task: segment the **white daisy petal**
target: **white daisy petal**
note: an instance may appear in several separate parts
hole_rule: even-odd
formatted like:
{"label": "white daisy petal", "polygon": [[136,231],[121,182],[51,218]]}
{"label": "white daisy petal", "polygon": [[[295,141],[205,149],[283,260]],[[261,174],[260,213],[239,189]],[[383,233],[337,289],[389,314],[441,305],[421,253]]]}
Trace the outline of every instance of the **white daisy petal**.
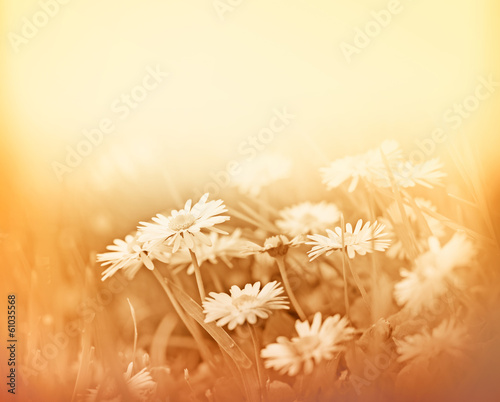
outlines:
{"label": "white daisy petal", "polygon": [[242,289],[235,285],[230,288],[230,294],[211,292],[203,303],[206,323],[216,321],[217,325],[222,326],[227,324],[230,330],[234,329],[237,325],[241,325],[248,321],[251,324],[255,324],[258,317],[263,318],[267,318],[272,310],[283,309],[288,309],[288,303],[283,295],[284,289],[275,281],[268,284],[260,291],[260,281],[253,284],[248,284]]}
{"label": "white daisy petal", "polygon": [[239,191],[254,197],[259,195],[263,188],[280,179],[286,178],[290,175],[291,167],[291,160],[280,155],[268,153],[260,153],[256,157],[249,161],[241,162],[239,168],[239,173],[231,176],[231,185],[237,187]]}
{"label": "white daisy petal", "polygon": [[344,350],[344,343],[352,338],[354,329],[348,325],[347,319],[342,318],[338,315],[326,318],[322,323],[321,313],[315,313],[311,326],[307,321],[302,322],[297,320],[295,326],[298,336],[289,340],[284,337],[277,337],[277,343],[271,343],[261,350],[261,356],[264,360],[264,364],[266,368],[271,368],[277,371],[281,374],[287,374],[293,377],[302,371],[306,375],[312,372],[315,365],[324,360],[329,360],[333,358],[334,354]]}
{"label": "white daisy petal", "polygon": [[213,226],[229,220],[229,216],[220,216],[220,214],[227,211],[222,200],[211,201],[207,202],[209,194],[205,193],[196,204],[191,207],[193,201],[189,200],[185,203],[183,210],[173,210],[168,217],[158,214],[152,219],[153,223],[142,222],[138,229],[140,234],[139,240],[145,243],[145,247],[151,250],[161,247],[164,244],[173,245],[172,254],[185,247],[192,249],[201,242],[209,245],[209,239],[200,234],[200,229],[217,230]]}
{"label": "white daisy petal", "polygon": [[155,258],[155,253],[149,252],[139,240],[137,235],[126,235],[125,240],[117,239],[113,240],[114,244],[106,247],[111,252],[102,253],[97,255],[97,260],[103,266],[110,266],[103,271],[101,280],[103,281],[112,276],[120,270],[123,270],[127,278],[132,279],[141,267],[145,264],[148,269],[154,269],[153,261]]}
{"label": "white daisy petal", "polygon": [[366,180],[370,182],[380,181],[380,176],[386,177],[386,168],[381,152],[382,150],[390,166],[394,166],[401,162],[401,151],[397,142],[393,141],[386,141],[379,147],[368,151],[362,154],[351,156],[336,160],[327,167],[321,169],[323,180],[329,189],[338,187],[343,183],[351,179],[348,189],[349,192],[353,192],[359,183],[360,179]]}
{"label": "white daisy petal", "polygon": [[340,211],[335,204],[323,202],[315,204],[308,202],[303,203],[284,209],[280,212],[280,219],[276,221],[277,227],[287,235],[296,236],[322,232],[339,221],[340,217]]}
{"label": "white daisy petal", "polygon": [[361,218],[357,223],[354,232],[351,224],[347,222],[344,234],[340,227],[336,227],[334,231],[327,229],[328,237],[320,235],[309,235],[307,236],[311,241],[305,243],[314,247],[308,253],[311,261],[323,254],[338,250],[342,248],[342,236],[344,239],[344,245],[350,259],[354,258],[356,253],[362,255],[376,251],[383,251],[390,246],[390,240],[383,238],[387,235],[382,232],[384,225],[380,224],[376,221],[371,225],[369,221],[363,226]]}
{"label": "white daisy petal", "polygon": [[416,315],[423,309],[431,307],[436,299],[442,296],[448,291],[450,284],[460,285],[460,280],[454,269],[459,266],[465,266],[471,263],[476,251],[471,241],[461,234],[455,234],[449,242],[441,247],[436,238],[430,238],[428,242],[432,245],[429,251],[421,255],[415,259],[413,270],[401,269],[402,280],[395,285],[394,292],[396,302],[400,305],[406,305],[410,312]]}

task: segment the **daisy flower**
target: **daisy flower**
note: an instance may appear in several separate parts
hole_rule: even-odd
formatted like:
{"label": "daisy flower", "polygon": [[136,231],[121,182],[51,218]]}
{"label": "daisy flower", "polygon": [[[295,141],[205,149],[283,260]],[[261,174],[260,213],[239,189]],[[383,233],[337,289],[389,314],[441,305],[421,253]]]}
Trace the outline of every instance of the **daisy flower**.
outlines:
{"label": "daisy flower", "polygon": [[381,152],[385,155],[390,166],[394,166],[401,159],[401,152],[399,145],[396,141],[384,141],[379,147],[358,155],[350,156],[334,161],[327,167],[320,169],[323,179],[323,183],[327,184],[328,189],[336,188],[346,181],[351,180],[347,191],[353,192],[356,188],[361,178],[371,182],[377,177],[381,175],[386,168]]}
{"label": "daisy flower", "polygon": [[[386,226],[375,221],[372,226],[369,221],[363,226],[362,219],[359,219],[353,231],[352,225],[349,223],[346,224],[346,229],[343,234],[344,238],[344,245],[347,251],[349,258],[355,258],[355,253],[362,255],[376,251],[383,251],[388,248],[390,244],[390,240],[385,238],[388,234],[382,232]],[[312,241],[305,243],[314,246],[308,253],[311,261],[323,254],[329,255],[334,251],[342,249],[342,229],[336,226],[335,231],[326,228],[328,237],[318,234],[306,236]]]}
{"label": "daisy flower", "polygon": [[143,226],[138,228],[140,233],[139,240],[143,242],[148,249],[155,249],[164,244],[171,246],[173,245],[172,253],[175,253],[181,246],[186,245],[189,249],[193,249],[196,243],[200,242],[211,246],[210,238],[201,232],[202,229],[206,229],[223,234],[228,234],[214,227],[214,225],[222,223],[230,219],[229,216],[220,216],[221,213],[228,212],[222,200],[214,200],[207,202],[209,194],[205,193],[201,198],[193,207],[192,201],[188,200],[182,210],[173,210],[169,217],[159,214],[151,220],[155,223],[140,222]]}
{"label": "daisy flower", "polygon": [[331,360],[336,354],[344,349],[344,343],[352,338],[355,329],[350,327],[346,318],[341,318],[338,314],[332,317],[326,318],[322,324],[322,316],[319,312],[314,315],[314,317],[311,325],[307,320],[303,321],[297,320],[295,326],[298,336],[290,339],[281,336],[277,338],[277,343],[273,343],[266,346],[261,352],[261,356],[264,360],[265,367],[274,369],[281,374],[287,374],[293,377],[302,371],[307,375],[311,373],[315,364],[319,364],[322,360]]}
{"label": "daisy flower", "polygon": [[242,255],[248,255],[266,253],[271,257],[275,259],[277,264],[287,293],[293,307],[301,319],[305,319],[306,316],[299,303],[295,295],[289,280],[285,262],[285,257],[290,247],[296,247],[304,243],[299,236],[290,241],[285,235],[279,235],[273,236],[266,239],[263,246],[260,246],[249,241],[246,250],[242,251]]}
{"label": "daisy flower", "polygon": [[429,238],[429,251],[418,257],[415,261],[413,270],[401,269],[401,275],[404,279],[395,285],[395,299],[399,305],[406,305],[409,310],[414,314],[418,314],[422,309],[431,307],[434,300],[446,293],[451,283],[458,284],[458,278],[453,269],[459,266],[465,266],[471,262],[475,254],[475,250],[472,244],[464,235],[456,233],[448,243],[441,247],[438,239],[433,237]]}
{"label": "daisy flower", "polygon": [[427,329],[420,333],[406,337],[402,340],[397,340],[398,361],[413,364],[419,367],[422,365],[429,367],[440,362],[445,356],[457,359],[465,357],[464,351],[467,349],[469,342],[466,328],[457,324],[453,319],[442,323],[431,331]]}
{"label": "daisy flower", "polygon": [[157,384],[156,383],[149,372],[146,368],[144,368],[133,376],[131,376],[132,370],[132,363],[130,363],[127,371],[124,376],[126,380],[129,391],[134,400],[145,402],[151,400],[151,396],[155,393]]}
{"label": "daisy flower", "polygon": [[244,162],[240,164],[241,172],[232,176],[231,184],[239,189],[243,193],[254,197],[259,195],[263,187],[267,186],[272,183],[280,179],[289,178],[291,167],[291,160],[280,155],[267,153],[262,153],[248,161]]}
{"label": "daisy flower", "polygon": [[267,284],[260,290],[260,281],[253,284],[248,284],[242,289],[235,285],[231,287],[230,294],[211,292],[203,303],[204,313],[206,314],[205,323],[216,321],[217,325],[221,327],[228,324],[228,330],[233,330],[237,325],[241,325],[247,322],[250,324],[255,324],[258,318],[266,319],[270,316],[273,310],[284,309],[288,309],[288,303],[285,296],[283,296],[284,290],[276,280]]}
{"label": "daisy flower", "polygon": [[336,205],[332,203],[321,202],[319,203],[304,202],[284,209],[279,213],[281,219],[276,221],[277,227],[284,233],[294,236],[323,232],[329,227],[338,222],[340,218],[340,212]]}
{"label": "daisy flower", "polygon": [[148,251],[143,246],[142,242],[138,241],[137,235],[127,235],[124,240],[116,239],[113,241],[113,245],[107,246],[109,252],[103,253],[97,255],[97,260],[103,266],[110,266],[102,272],[102,281],[103,281],[112,276],[122,268],[127,279],[133,279],[140,268],[144,265],[150,270],[155,269],[152,260],[153,259],[152,255],[148,255]]}
{"label": "daisy flower", "polygon": [[[230,268],[234,267],[230,259],[237,257],[241,257],[241,249],[248,241],[241,239],[241,229],[237,228],[230,236],[221,236],[215,232],[211,232],[209,235],[211,246],[201,243],[197,244],[195,248],[195,253],[200,267],[204,262],[208,262],[212,264],[217,264],[219,260],[225,264]],[[173,254],[169,262],[170,264],[175,265],[190,264],[187,270],[188,275],[194,273],[194,268],[190,254],[184,250],[182,250],[177,253]]]}
{"label": "daisy flower", "polygon": [[[404,188],[413,187],[420,185],[428,188],[432,188],[436,185],[441,184],[441,179],[447,175],[441,170],[444,166],[438,157],[428,160],[421,163],[415,164],[409,161],[400,162],[395,166],[391,168],[392,173],[396,186]],[[380,187],[391,187],[391,182],[386,169],[374,180],[374,184]]]}
{"label": "daisy flower", "polygon": [[[429,228],[432,236],[440,238],[445,234],[444,227],[440,221],[422,212],[424,218],[428,228],[419,220],[414,208],[408,205],[404,204],[405,213],[415,234],[416,240],[420,249],[424,250],[428,244]],[[392,242],[390,247],[387,251],[387,257],[402,259],[409,258],[402,241],[397,235],[397,231],[393,227],[403,225],[403,219],[397,203],[393,202],[387,209],[387,214],[390,219],[384,218],[379,219],[386,225],[388,231],[392,236]],[[415,202],[418,207],[424,207],[437,212],[437,208],[428,200],[421,198],[415,198]]]}
{"label": "daisy flower", "polygon": [[246,242],[246,246],[240,254],[244,256],[260,253],[268,253],[272,257],[277,257],[286,255],[290,247],[296,247],[303,243],[297,237],[291,240],[290,240],[284,235],[276,235],[266,239],[263,246],[259,246],[258,244],[251,242]]}
{"label": "daisy flower", "polygon": [[[157,385],[146,368],[144,368],[136,374],[132,376],[133,363],[130,363],[126,371],[123,375],[131,401],[138,402],[149,402],[156,391]],[[112,386],[105,389],[99,396],[99,401],[122,401],[121,395],[116,387],[112,385]],[[97,398],[99,391],[99,387],[96,389],[90,389],[85,397],[85,402],[93,402],[98,400]]]}

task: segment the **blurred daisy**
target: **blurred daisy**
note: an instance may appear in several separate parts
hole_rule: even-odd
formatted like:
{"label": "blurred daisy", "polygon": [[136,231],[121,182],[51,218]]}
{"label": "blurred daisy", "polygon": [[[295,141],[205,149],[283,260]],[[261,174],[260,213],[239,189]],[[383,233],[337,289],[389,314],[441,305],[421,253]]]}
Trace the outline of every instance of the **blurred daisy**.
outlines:
{"label": "blurred daisy", "polygon": [[[157,385],[146,368],[144,368],[136,374],[132,376],[133,363],[130,363],[126,371],[123,375],[124,380],[126,383],[127,389],[132,401],[137,402],[148,402],[152,399],[156,391]],[[86,402],[103,401],[111,401],[116,402],[123,400],[115,385],[107,388],[101,392],[99,388],[88,390],[88,394],[84,397]],[[100,394],[98,399],[97,400],[98,394]]]}
{"label": "blurred daisy", "polygon": [[321,202],[319,203],[304,202],[284,209],[279,213],[281,219],[276,221],[277,227],[284,233],[294,236],[323,232],[329,227],[338,222],[340,218],[340,212],[336,205],[332,203]]}
{"label": "blurred daisy", "polygon": [[[212,264],[217,264],[220,260],[230,268],[234,267],[230,259],[237,257],[241,257],[241,250],[248,241],[241,239],[241,229],[237,228],[230,236],[220,236],[218,233],[212,232],[209,235],[211,246],[201,243],[197,244],[195,248],[196,257],[200,267],[204,262],[208,262]],[[168,263],[175,265],[190,264],[187,270],[188,275],[194,273],[194,268],[190,254],[184,250],[174,254]]]}
{"label": "blurred daisy", "polygon": [[322,316],[319,312],[315,314],[311,325],[306,321],[297,320],[295,326],[298,336],[290,339],[281,336],[277,338],[277,343],[273,343],[266,346],[261,352],[261,357],[266,360],[264,362],[266,368],[271,368],[277,371],[281,374],[287,374],[291,376],[297,375],[301,370],[306,375],[311,373],[315,364],[319,364],[322,360],[331,360],[336,354],[344,349],[344,343],[352,338],[355,329],[350,327],[346,318],[341,318],[338,314],[332,317],[326,318],[322,324]]}
{"label": "blurred daisy", "polygon": [[405,362],[423,369],[431,367],[446,358],[461,359],[466,356],[464,352],[467,350],[469,343],[466,327],[457,324],[453,319],[442,323],[431,331],[427,329],[420,333],[406,337],[402,340],[397,341],[397,351],[399,355],[398,362]]}
{"label": "blurred daisy", "polygon": [[382,157],[381,151],[383,152],[390,166],[393,166],[400,161],[401,155],[401,151],[399,145],[396,141],[384,141],[380,147],[370,150],[362,154],[344,157],[333,162],[327,167],[320,169],[323,179],[323,183],[327,184],[328,189],[336,188],[346,181],[351,180],[347,191],[351,192],[355,190],[361,178],[371,182],[376,178],[381,176],[386,169],[384,161]]}
{"label": "blurred daisy", "polygon": [[253,197],[257,196],[261,192],[262,188],[280,179],[288,178],[291,170],[291,160],[280,155],[267,153],[262,153],[246,162],[240,164],[241,172],[233,176],[231,180],[231,184],[239,189],[242,193],[247,194]]}
{"label": "blurred daisy", "polygon": [[[440,221],[422,212],[422,216],[425,218],[425,223],[421,222],[416,212],[411,206],[404,204],[405,213],[409,221],[414,233],[420,249],[423,250],[427,247],[429,234],[429,229],[432,236],[440,238],[445,234],[444,227]],[[401,239],[397,236],[398,231],[395,226],[400,228],[399,230],[407,230],[403,225],[403,219],[397,203],[393,202],[387,209],[387,214],[390,219],[384,218],[379,219],[386,225],[388,231],[392,236],[392,242],[390,247],[387,251],[387,256],[391,258],[397,258],[401,259],[408,258],[406,250]],[[415,202],[418,207],[424,207],[433,211],[437,211],[437,208],[428,200],[421,198],[415,198]]]}
{"label": "blurred daisy", "polygon": [[97,261],[101,263],[102,266],[109,266],[102,274],[102,281],[103,281],[112,276],[122,268],[127,279],[133,279],[139,269],[144,265],[150,270],[154,269],[153,260],[152,255],[148,256],[148,252],[144,248],[142,242],[138,241],[137,235],[127,235],[124,240],[116,239],[113,241],[114,245],[106,246],[109,252],[103,253],[97,255]]}
{"label": "blurred daisy", "polygon": [[289,247],[297,247],[302,243],[298,237],[290,240],[284,235],[278,235],[267,238],[262,246],[252,242],[246,242],[246,245],[241,253],[242,256],[260,253],[266,253],[273,257],[284,256],[288,251]]}
{"label": "blurred daisy", "polygon": [[205,323],[216,321],[216,324],[221,327],[228,324],[228,330],[233,330],[237,325],[241,325],[247,322],[251,324],[255,324],[258,318],[266,319],[270,316],[273,310],[284,309],[288,309],[288,303],[283,295],[284,291],[276,280],[267,284],[260,290],[261,283],[257,281],[254,285],[248,284],[242,289],[235,285],[231,287],[230,294],[211,292],[203,303],[204,313],[206,314]]}
{"label": "blurred daisy", "polygon": [[[356,253],[362,255],[376,251],[383,251],[388,248],[390,244],[390,240],[385,238],[388,234],[382,232],[386,226],[375,221],[372,226],[369,221],[363,226],[362,220],[359,219],[353,231],[352,225],[347,222],[345,232],[343,233],[344,239],[344,245],[347,251],[349,258],[354,258]],[[311,261],[323,254],[329,255],[333,252],[342,248],[342,229],[336,226],[335,232],[329,229],[326,229],[328,237],[318,234],[306,236],[312,241],[305,243],[314,246],[308,253]]]}
{"label": "blurred daisy", "polygon": [[151,400],[152,395],[155,393],[157,385],[146,368],[144,368],[136,374],[132,376],[132,369],[133,365],[131,362],[127,371],[124,376],[126,380],[129,391],[134,400],[145,402]]}
{"label": "blurred daisy", "polygon": [[[404,188],[413,187],[417,185],[421,185],[428,188],[432,188],[436,185],[441,184],[441,179],[447,175],[441,170],[444,166],[438,158],[434,158],[415,165],[409,161],[400,162],[395,166],[391,168],[392,173],[396,186]],[[386,169],[373,181],[378,187],[391,187],[391,182]]]}
{"label": "blurred daisy", "polygon": [[182,210],[173,210],[169,217],[159,214],[153,218],[154,223],[140,222],[143,226],[138,228],[140,233],[139,240],[145,243],[146,248],[153,250],[164,244],[173,246],[172,253],[175,253],[180,247],[185,245],[190,249],[194,249],[196,243],[200,242],[210,246],[211,244],[210,238],[201,232],[202,229],[206,229],[223,234],[228,234],[214,227],[214,225],[222,223],[230,219],[229,216],[220,216],[221,213],[228,212],[222,200],[215,200],[207,202],[209,194],[205,193],[201,198],[193,207],[192,201],[188,200]]}
{"label": "blurred daisy", "polygon": [[252,242],[248,242],[248,245],[241,255],[246,255],[266,253],[271,257],[274,258],[277,264],[287,293],[293,307],[301,319],[306,319],[306,316],[299,303],[295,295],[290,282],[285,263],[285,257],[290,247],[296,247],[304,243],[299,236],[290,241],[285,235],[279,235],[273,236],[266,239],[263,246],[260,246]]}
{"label": "blurred daisy", "polygon": [[414,314],[418,314],[423,308],[427,308],[432,306],[434,300],[446,293],[451,284],[459,286],[459,279],[453,269],[459,266],[465,266],[471,262],[475,254],[475,249],[470,241],[464,235],[456,233],[448,243],[441,247],[438,239],[433,237],[429,239],[429,251],[423,254],[416,259],[414,263],[415,267],[412,271],[405,269],[401,269],[401,275],[404,279],[395,285],[395,299],[399,305],[405,305]]}

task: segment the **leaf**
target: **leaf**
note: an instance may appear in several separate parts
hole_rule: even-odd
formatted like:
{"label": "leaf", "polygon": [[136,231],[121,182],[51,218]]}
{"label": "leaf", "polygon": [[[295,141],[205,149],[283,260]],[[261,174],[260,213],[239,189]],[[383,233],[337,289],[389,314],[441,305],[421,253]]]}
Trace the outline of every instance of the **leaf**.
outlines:
{"label": "leaf", "polygon": [[137,345],[138,334],[137,323],[136,317],[135,310],[129,298],[127,298],[127,301],[129,305],[133,322],[134,328],[134,344],[133,349],[132,362],[134,362],[136,353]]}
{"label": "leaf", "polygon": [[473,238],[479,241],[482,241],[491,245],[491,246],[495,246],[496,242],[491,238],[476,232],[464,226],[459,224],[444,216],[424,206],[421,206],[421,210],[430,216],[440,221],[444,225],[458,232],[462,232],[466,233],[469,237]]}
{"label": "leaf", "polygon": [[178,301],[187,313],[203,327],[208,333],[219,345],[235,362],[243,368],[249,368],[253,365],[251,361],[235,342],[222,328],[217,326],[214,322],[205,323],[205,316],[201,306],[196,302],[186,293],[172,282],[168,282],[167,286],[171,288]]}

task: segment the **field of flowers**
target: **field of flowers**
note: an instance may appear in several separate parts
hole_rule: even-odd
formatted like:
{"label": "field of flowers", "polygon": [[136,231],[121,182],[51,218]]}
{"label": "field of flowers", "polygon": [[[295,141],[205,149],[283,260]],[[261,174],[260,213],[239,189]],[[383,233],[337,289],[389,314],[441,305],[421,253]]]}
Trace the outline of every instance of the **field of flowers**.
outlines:
{"label": "field of flowers", "polygon": [[[74,399],[89,401],[244,401],[469,400],[472,390],[488,400],[488,361],[498,352],[495,313],[499,294],[495,234],[484,202],[479,174],[468,164],[461,177],[467,198],[451,194],[445,165],[436,158],[417,163],[407,160],[396,141],[385,141],[381,146],[358,155],[336,159],[317,173],[327,191],[322,199],[309,199],[306,193],[290,192],[289,163],[271,155],[248,166],[222,200],[206,194],[174,209],[166,209],[145,222],[138,222],[123,239],[117,239],[95,258],[102,266],[102,283],[118,280],[132,295],[118,294],[119,302],[106,306],[104,313],[91,312],[83,330]],[[287,205],[281,208],[273,205],[272,191],[282,193]],[[470,156],[466,151],[454,155],[459,168]],[[120,330],[105,340],[103,334],[113,325]]]}

